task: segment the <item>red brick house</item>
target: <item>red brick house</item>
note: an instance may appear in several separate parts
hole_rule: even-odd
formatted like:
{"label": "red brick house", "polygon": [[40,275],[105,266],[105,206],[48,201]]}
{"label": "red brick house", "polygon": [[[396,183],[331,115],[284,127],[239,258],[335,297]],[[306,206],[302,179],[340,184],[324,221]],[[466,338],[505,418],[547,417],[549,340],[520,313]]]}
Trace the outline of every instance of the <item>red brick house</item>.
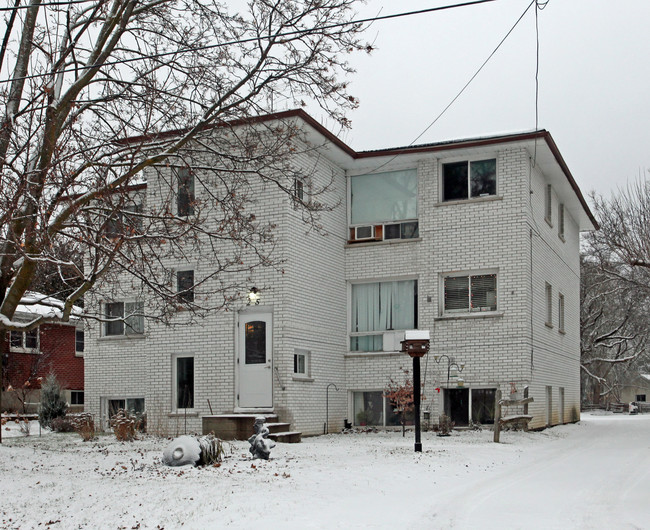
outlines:
{"label": "red brick house", "polygon": [[[12,331],[0,336],[3,368],[2,391],[2,410],[26,413],[36,412],[40,403],[40,383],[50,373],[54,373],[64,390],[66,399],[72,411],[82,411],[84,402],[84,336],[83,325],[79,319],[74,319],[70,323],[44,324],[31,331]],[[31,293],[23,298],[24,303],[19,306],[15,316],[16,320],[28,322],[45,311],[52,311],[60,302],[51,298]]]}

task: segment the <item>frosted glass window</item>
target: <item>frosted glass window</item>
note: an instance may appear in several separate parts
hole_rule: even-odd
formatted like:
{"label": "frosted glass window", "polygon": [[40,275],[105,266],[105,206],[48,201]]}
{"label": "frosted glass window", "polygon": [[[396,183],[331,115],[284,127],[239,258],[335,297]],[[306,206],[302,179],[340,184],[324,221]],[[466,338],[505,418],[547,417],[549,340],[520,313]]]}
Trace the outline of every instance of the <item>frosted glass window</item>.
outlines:
{"label": "frosted glass window", "polygon": [[351,191],[351,224],[356,225],[405,220],[417,218],[417,169],[397,171],[351,177],[350,181]]}

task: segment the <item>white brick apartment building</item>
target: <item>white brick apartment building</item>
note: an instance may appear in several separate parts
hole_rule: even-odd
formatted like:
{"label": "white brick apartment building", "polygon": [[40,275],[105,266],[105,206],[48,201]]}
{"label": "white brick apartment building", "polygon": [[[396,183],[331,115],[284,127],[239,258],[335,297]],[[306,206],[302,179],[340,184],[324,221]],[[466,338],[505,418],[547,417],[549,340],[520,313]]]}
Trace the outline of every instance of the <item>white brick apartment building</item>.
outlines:
{"label": "white brick apartment building", "polygon": [[[112,324],[95,324],[86,345],[86,409],[104,418],[116,405],[147,411],[149,429],[173,432],[181,420],[189,430],[200,431],[203,415],[239,412],[274,412],[306,435],[340,430],[345,422],[390,425],[397,422],[382,392],[391,378],[403,379],[401,367],[410,368],[410,358],[397,350],[405,328],[430,330],[431,352],[422,359],[422,376],[425,383],[423,409],[435,421],[444,410],[460,425],[473,421],[491,422],[495,390],[529,387],[531,428],[573,421],[579,412],[579,232],[596,228],[596,222],[548,131],[540,131],[368,152],[355,152],[302,111],[290,111],[268,118],[299,121],[314,149],[311,154],[296,155],[295,166],[311,176],[297,187],[307,194],[313,181],[333,179],[330,201],[341,205],[321,217],[325,235],[308,232],[289,196],[269,189],[260,197],[256,216],[274,221],[283,272],[264,268],[252,279],[251,286],[261,286],[258,305],[241,302],[235,311],[215,313],[183,330],[148,321],[135,323],[130,334]],[[198,263],[179,271],[179,280],[197,281],[207,272]],[[105,300],[103,312],[110,313],[147,300]],[[150,180],[141,192],[145,202],[156,200],[149,191],[154,185]],[[455,361],[447,380],[449,357]]]}

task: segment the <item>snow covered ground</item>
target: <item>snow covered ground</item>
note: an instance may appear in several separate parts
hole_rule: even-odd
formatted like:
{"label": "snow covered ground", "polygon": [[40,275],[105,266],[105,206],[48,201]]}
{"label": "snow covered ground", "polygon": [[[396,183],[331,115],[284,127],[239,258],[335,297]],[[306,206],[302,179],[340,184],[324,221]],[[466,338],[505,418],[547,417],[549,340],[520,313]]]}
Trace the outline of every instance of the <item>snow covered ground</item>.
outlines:
{"label": "snow covered ground", "polygon": [[502,433],[502,444],[493,444],[491,431],[454,432],[451,437],[436,437],[434,433],[422,433],[423,453],[413,452],[413,433],[364,433],[333,435],[305,439],[301,444],[278,444],[268,461],[250,460],[247,442],[234,442],[232,455],[219,467],[197,468],[168,468],[161,464],[162,450],[169,441],[150,437],[131,443],[120,443],[108,434],[85,444],[76,433],[5,437],[0,448],[0,528],[176,529],[249,528],[454,528],[599,529],[650,528],[650,415],[583,415],[580,423],[533,433]]}

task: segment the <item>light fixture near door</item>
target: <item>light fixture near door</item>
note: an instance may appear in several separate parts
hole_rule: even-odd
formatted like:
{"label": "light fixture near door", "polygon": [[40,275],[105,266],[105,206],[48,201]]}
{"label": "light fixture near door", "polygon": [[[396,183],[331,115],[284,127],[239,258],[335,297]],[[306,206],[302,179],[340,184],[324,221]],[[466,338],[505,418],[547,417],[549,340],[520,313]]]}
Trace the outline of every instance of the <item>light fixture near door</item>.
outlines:
{"label": "light fixture near door", "polygon": [[248,300],[247,305],[259,305],[260,297],[260,290],[255,287],[252,287],[249,291],[248,296]]}

